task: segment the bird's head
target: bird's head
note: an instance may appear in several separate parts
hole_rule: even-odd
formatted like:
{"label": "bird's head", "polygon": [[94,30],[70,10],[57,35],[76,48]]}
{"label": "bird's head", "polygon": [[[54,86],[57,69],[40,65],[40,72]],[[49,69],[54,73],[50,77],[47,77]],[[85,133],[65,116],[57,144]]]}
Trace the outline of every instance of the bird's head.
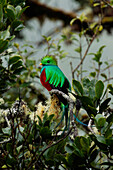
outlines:
{"label": "bird's head", "polygon": [[40,65],[44,66],[49,65],[57,65],[57,58],[56,60],[55,56],[47,56],[49,55],[45,56],[41,59],[41,61]]}

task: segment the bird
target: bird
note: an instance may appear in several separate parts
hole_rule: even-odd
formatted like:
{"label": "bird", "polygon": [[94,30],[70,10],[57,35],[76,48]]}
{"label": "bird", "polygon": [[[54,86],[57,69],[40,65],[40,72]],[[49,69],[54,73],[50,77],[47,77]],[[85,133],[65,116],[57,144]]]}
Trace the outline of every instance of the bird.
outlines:
{"label": "bird", "polygon": [[[68,95],[68,92],[71,91],[71,85],[68,79],[67,78],[58,66],[57,60],[55,56],[51,55],[48,55],[44,56],[41,60],[41,61],[40,65],[42,66],[40,74],[40,81],[43,86],[49,91],[53,90],[51,89],[56,89]],[[66,99],[61,95],[56,94],[58,98],[61,103],[62,108],[63,112],[61,120],[61,122],[64,118],[65,115],[66,126],[67,128],[68,120],[68,115],[69,105]],[[87,126],[87,124],[85,124],[79,120],[76,116],[74,116],[76,121],[85,126]]]}

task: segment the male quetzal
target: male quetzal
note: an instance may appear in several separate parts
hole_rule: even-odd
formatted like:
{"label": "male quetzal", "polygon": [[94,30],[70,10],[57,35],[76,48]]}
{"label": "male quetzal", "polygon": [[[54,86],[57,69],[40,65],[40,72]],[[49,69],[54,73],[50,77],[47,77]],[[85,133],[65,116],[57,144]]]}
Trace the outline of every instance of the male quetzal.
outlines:
{"label": "male quetzal", "polygon": [[[68,90],[72,91],[71,90],[71,86],[68,79],[66,77],[57,65],[57,61],[55,57],[54,56],[50,56],[46,55],[48,56],[43,57],[41,61],[40,65],[42,65],[40,77],[40,80],[43,86],[49,91],[53,90],[51,89],[56,89],[63,92],[64,93],[68,95]],[[64,118],[64,114],[66,118],[66,127],[67,125],[68,113],[69,105],[67,101],[63,96],[58,96],[57,94],[57,96],[59,99],[62,104],[63,102],[64,107],[63,108],[63,114],[62,119]],[[78,119],[76,117],[76,121],[77,121],[81,124],[87,126],[87,125],[83,123]]]}

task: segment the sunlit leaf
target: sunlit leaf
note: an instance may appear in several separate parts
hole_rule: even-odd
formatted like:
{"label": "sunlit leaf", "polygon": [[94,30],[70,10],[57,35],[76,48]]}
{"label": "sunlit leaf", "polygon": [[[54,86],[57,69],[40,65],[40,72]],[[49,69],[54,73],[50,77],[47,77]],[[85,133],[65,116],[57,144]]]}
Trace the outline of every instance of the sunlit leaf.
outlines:
{"label": "sunlit leaf", "polygon": [[79,18],[75,18],[71,20],[70,25],[72,26],[74,22],[75,21]]}

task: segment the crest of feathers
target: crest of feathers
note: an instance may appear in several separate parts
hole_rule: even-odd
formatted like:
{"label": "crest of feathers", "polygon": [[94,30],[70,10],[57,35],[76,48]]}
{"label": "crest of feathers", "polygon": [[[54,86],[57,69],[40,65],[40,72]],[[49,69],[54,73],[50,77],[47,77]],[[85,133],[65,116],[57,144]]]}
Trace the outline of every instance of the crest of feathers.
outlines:
{"label": "crest of feathers", "polygon": [[57,65],[58,63],[56,57],[53,55],[47,55],[41,58],[41,60],[43,60],[48,57],[49,58],[50,58],[56,62]]}

